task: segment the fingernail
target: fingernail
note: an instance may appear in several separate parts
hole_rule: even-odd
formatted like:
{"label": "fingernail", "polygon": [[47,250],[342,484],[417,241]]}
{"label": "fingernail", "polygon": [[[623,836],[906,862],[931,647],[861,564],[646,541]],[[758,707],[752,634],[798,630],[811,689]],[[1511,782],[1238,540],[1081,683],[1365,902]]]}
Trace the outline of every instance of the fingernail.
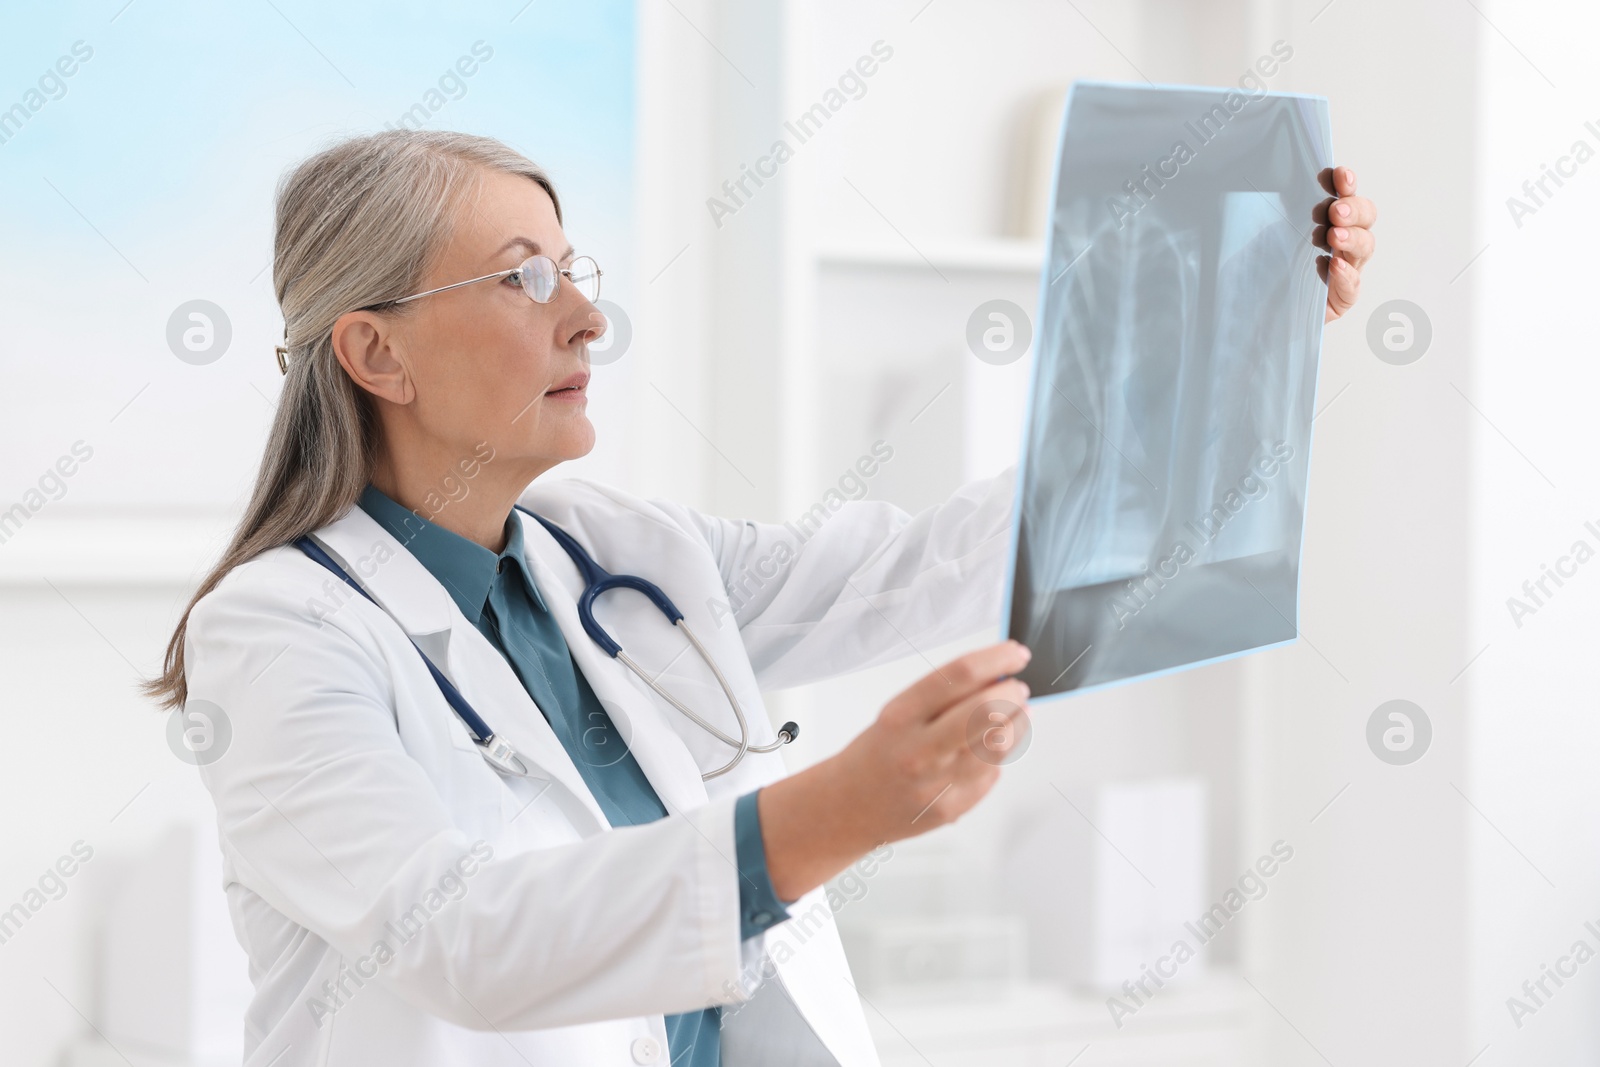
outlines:
{"label": "fingernail", "polygon": [[1348,231],[1342,227],[1336,227],[1333,231],[1333,235],[1336,240],[1342,243],[1347,239]]}
{"label": "fingernail", "polygon": [[1350,213],[1350,209],[1348,205],[1341,203],[1335,206],[1335,213],[1340,219],[1348,218]]}

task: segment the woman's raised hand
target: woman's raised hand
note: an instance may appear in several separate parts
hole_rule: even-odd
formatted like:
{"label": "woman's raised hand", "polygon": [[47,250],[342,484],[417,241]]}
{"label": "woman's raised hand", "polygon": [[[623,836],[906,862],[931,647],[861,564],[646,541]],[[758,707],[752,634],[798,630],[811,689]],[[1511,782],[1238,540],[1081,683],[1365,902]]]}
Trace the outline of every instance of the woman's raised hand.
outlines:
{"label": "woman's raised hand", "polygon": [[1008,755],[1021,735],[1029,688],[1012,676],[1027,664],[1031,653],[1016,641],[1006,641],[968,653],[931,672],[888,702],[875,722],[838,755],[761,790],[759,808],[769,876],[780,900],[793,901],[882,843],[918,835],[958,819],[992,788]]}

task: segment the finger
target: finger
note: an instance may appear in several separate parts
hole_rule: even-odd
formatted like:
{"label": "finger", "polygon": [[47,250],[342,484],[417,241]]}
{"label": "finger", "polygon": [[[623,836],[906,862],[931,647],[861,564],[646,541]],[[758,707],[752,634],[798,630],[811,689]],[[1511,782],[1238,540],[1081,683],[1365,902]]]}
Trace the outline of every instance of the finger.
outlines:
{"label": "finger", "polygon": [[1331,321],[1341,316],[1353,306],[1359,294],[1360,280],[1360,271],[1346,261],[1336,256],[1331,258],[1323,257],[1320,265],[1325,269],[1328,287],[1327,310],[1324,321]]}
{"label": "finger", "polygon": [[[963,737],[966,752],[956,752],[957,759],[965,761],[969,756],[986,765],[999,766],[1011,763],[1022,755],[1031,734],[1031,713],[1026,701],[1028,695],[1024,692],[1014,699],[1008,694],[981,700],[969,711],[955,714],[965,718]],[[965,765],[966,773],[976,769]]]}
{"label": "finger", "polygon": [[1374,225],[1377,219],[1377,209],[1372,201],[1363,197],[1351,196],[1336,200],[1328,208],[1328,220],[1332,225],[1356,228],[1369,228]]}
{"label": "finger", "polygon": [[1020,671],[1032,656],[1029,650],[1018,642],[1010,640],[976,650],[951,661],[922,678],[890,700],[884,707],[884,715],[912,717],[926,721],[937,717],[942,711],[982,690],[999,679]]}
{"label": "finger", "polygon": [[1026,703],[1030,694],[1028,686],[1018,678],[1008,678],[994,683],[941,711],[932,724],[931,742],[935,749],[959,764],[970,758],[993,764],[1006,752],[1027,727],[1019,720],[1026,715]]}
{"label": "finger", "polygon": [[1356,176],[1352,168],[1340,166],[1334,169],[1333,175],[1334,191],[1335,195],[1342,198],[1355,195],[1357,186]]}
{"label": "finger", "polygon": [[1371,257],[1375,248],[1375,243],[1371,232],[1363,228],[1357,228],[1334,226],[1327,231],[1327,247],[1341,258],[1358,268],[1364,265]]}

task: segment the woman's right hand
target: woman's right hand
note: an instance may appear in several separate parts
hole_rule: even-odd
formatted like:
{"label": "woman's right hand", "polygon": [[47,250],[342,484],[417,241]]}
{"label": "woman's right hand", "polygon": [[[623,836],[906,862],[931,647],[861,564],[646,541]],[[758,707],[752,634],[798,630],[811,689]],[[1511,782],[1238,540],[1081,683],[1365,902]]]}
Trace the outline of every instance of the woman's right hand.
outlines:
{"label": "woman's right hand", "polygon": [[1003,762],[1022,732],[1015,719],[1027,715],[1028,686],[1012,677],[1026,665],[1031,653],[1016,641],[1006,641],[963,655],[919,680],[887,703],[876,721],[838,755],[760,790],[758,807],[769,876],[779,899],[793,902],[880,844],[920,834],[958,819],[993,787]]}

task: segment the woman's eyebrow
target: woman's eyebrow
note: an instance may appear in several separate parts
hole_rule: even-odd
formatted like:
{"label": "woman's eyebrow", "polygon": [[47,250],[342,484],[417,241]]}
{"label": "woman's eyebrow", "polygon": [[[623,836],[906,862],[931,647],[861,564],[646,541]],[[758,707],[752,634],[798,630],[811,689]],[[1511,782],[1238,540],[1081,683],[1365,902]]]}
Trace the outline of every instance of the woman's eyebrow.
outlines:
{"label": "woman's eyebrow", "polygon": [[[513,248],[520,246],[524,247],[530,255],[539,254],[542,250],[540,244],[528,237],[519,236],[511,239],[494,254],[496,257]],[[565,263],[571,260],[575,255],[575,249],[569,246],[559,259],[558,263]]]}

